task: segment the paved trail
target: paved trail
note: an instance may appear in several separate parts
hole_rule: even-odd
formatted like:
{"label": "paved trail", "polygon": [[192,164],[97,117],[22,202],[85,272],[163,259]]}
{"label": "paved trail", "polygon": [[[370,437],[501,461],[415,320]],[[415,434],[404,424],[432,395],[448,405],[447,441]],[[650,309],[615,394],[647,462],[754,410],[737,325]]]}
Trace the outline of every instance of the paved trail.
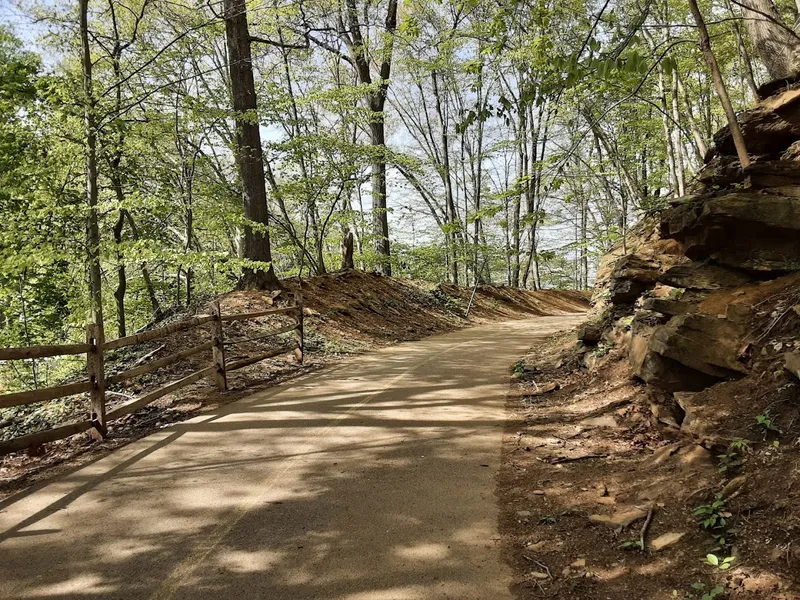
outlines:
{"label": "paved trail", "polygon": [[297,600],[500,600],[511,598],[507,588],[511,574],[501,560],[496,528],[495,476],[499,466],[508,366],[540,337],[576,323],[580,317],[544,317],[473,328],[393,347],[230,404],[217,412],[169,427],[38,489],[0,503],[0,599],[39,598]]}

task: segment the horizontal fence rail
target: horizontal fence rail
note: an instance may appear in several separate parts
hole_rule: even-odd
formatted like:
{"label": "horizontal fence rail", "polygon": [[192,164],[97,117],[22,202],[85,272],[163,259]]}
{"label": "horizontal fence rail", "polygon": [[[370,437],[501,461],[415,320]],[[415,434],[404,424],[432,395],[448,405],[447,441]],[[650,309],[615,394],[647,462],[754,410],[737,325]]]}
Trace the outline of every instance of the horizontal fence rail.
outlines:
{"label": "horizontal fence rail", "polygon": [[[92,324],[87,325],[87,343],[79,344],[14,348],[0,348],[0,361],[19,360],[86,354],[88,380],[46,388],[0,395],[0,408],[20,406],[88,393],[90,407],[88,419],[25,435],[0,443],[0,456],[88,431],[96,438],[105,437],[107,423],[125,416],[171,393],[203,379],[212,377],[218,390],[227,391],[227,373],[252,365],[267,359],[293,352],[297,361],[302,363],[304,356],[304,319],[302,299],[298,294],[290,306],[253,312],[222,315],[218,301],[212,307],[212,315],[200,315],[153,330],[105,342],[100,325]],[[156,360],[150,360],[122,372],[106,373],[105,352],[158,340],[179,332],[188,331],[210,323],[211,336],[208,341]],[[106,394],[108,387],[158,370],[210,350],[210,365],[106,411]],[[224,324],[278,315],[292,315],[295,323],[249,338],[225,340]],[[295,333],[291,343],[227,364],[225,360],[225,347],[258,341],[290,332]]]}
{"label": "horizontal fence rail", "polygon": [[74,344],[68,345],[43,346],[18,348],[0,348],[0,361],[29,359],[71,355],[86,354],[90,349],[89,344]]}

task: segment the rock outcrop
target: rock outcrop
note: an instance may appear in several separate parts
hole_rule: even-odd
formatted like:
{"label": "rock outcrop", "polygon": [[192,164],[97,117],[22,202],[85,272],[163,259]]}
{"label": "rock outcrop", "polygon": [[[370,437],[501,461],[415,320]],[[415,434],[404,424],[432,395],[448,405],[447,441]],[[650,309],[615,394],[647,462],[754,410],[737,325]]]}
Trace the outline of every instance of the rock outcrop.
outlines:
{"label": "rock outcrop", "polygon": [[710,261],[715,264],[757,274],[782,274],[800,269],[800,198],[782,193],[769,193],[765,190],[760,192],[738,191],[707,199],[690,200],[665,211],[662,216],[662,235],[680,242],[687,257],[697,261]]}
{"label": "rock outcrop", "polygon": [[625,344],[633,374],[654,389],[659,420],[698,435],[708,430],[707,419],[716,412],[701,393],[716,384],[746,377],[752,357],[750,353],[752,307],[758,286],[800,270],[800,83],[794,83],[740,116],[747,147],[755,160],[747,171],[740,169],[727,127],[715,135],[715,146],[691,188],[694,194],[673,203],[656,217],[648,217],[631,234],[624,251],[618,247],[601,262],[595,299],[605,327],[602,339]]}

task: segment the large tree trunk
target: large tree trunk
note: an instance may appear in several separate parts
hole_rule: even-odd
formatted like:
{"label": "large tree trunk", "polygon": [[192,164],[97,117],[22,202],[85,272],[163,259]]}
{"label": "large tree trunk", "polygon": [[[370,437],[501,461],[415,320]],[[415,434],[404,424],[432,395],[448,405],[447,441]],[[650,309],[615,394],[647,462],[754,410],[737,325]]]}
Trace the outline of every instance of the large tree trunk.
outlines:
{"label": "large tree trunk", "polygon": [[244,244],[243,253],[245,259],[269,265],[249,266],[244,268],[241,284],[243,288],[260,289],[280,289],[280,282],[275,274],[272,262],[269,233],[266,229],[269,222],[262,150],[257,114],[257,103],[252,65],[251,40],[249,35],[245,0],[224,0],[224,13],[231,87],[236,124],[236,161],[240,172],[245,218],[256,226],[246,225],[244,229]]}
{"label": "large tree trunk", "polygon": [[86,187],[88,210],[86,233],[89,288],[90,320],[100,326],[102,332],[103,322],[102,299],[102,280],[100,262],[100,240],[97,205],[99,196],[98,183],[97,150],[97,128],[93,88],[91,51],[89,43],[88,22],[88,0],[79,0],[80,24],[80,36],[81,40],[84,102],[86,173]]}
{"label": "large tree trunk", "polygon": [[774,5],[772,0],[741,0],[746,25],[757,52],[770,75],[774,79],[788,78],[796,74],[800,68],[800,38],[789,28],[784,25]]}
{"label": "large tree trunk", "polygon": [[387,193],[385,142],[384,112],[373,111],[373,121],[370,125],[371,135],[371,143],[376,152],[371,165],[371,186],[374,248],[378,258],[380,271],[385,275],[390,276],[392,272],[390,260],[390,248],[387,205],[386,199]]}

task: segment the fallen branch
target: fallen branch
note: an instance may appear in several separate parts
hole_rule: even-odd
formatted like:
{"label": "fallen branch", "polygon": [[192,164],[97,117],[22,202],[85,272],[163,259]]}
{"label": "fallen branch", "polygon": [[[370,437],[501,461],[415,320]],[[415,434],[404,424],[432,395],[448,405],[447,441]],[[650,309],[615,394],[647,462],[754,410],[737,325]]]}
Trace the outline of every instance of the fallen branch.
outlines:
{"label": "fallen branch", "polygon": [[141,357],[133,363],[132,367],[136,367],[150,359],[153,356],[162,350],[166,348],[166,344],[162,344],[161,346],[150,352]]}
{"label": "fallen branch", "polygon": [[654,514],[654,505],[651,504],[645,521],[641,529],[640,534],[640,548],[643,553],[646,549],[645,543],[646,539],[646,535],[652,521]]}
{"label": "fallen branch", "polygon": [[541,459],[545,462],[552,464],[560,464],[585,460],[597,459],[606,458],[610,455],[607,454],[591,454],[575,457],[558,457],[551,459]]}

